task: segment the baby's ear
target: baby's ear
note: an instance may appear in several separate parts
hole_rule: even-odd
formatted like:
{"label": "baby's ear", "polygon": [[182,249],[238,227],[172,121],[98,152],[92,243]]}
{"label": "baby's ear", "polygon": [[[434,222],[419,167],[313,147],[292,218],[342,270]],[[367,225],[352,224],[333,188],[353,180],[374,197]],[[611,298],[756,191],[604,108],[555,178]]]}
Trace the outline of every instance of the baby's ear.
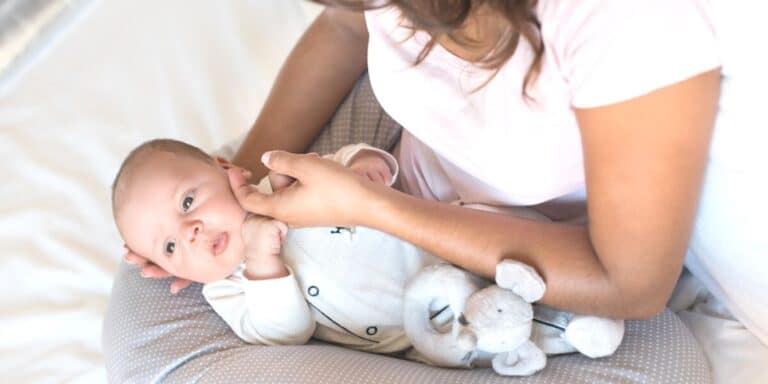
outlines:
{"label": "baby's ear", "polygon": [[246,179],[250,179],[252,177],[252,173],[249,171],[231,163],[230,161],[220,156],[214,156],[214,160],[222,169],[226,171],[232,169],[239,170],[243,174]]}
{"label": "baby's ear", "polygon": [[233,164],[228,160],[220,156],[215,156],[214,159],[217,165],[226,170],[233,167]]}

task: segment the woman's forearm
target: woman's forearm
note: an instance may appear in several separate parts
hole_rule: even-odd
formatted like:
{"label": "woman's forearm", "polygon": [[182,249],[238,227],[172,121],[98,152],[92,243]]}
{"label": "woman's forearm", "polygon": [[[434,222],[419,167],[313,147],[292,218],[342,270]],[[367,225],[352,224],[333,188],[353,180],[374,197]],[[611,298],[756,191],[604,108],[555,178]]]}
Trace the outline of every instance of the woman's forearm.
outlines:
{"label": "woman's forearm", "polygon": [[314,156],[275,151],[266,160],[271,170],[296,178],[298,183],[269,195],[262,194],[245,180],[242,172],[228,172],[231,187],[241,205],[251,212],[275,218],[293,227],[353,225],[366,226],[386,232],[411,243],[447,261],[488,278],[494,278],[496,265],[505,258],[518,260],[536,268],[548,285],[543,303],[574,312],[618,318],[643,318],[653,316],[662,309],[669,294],[667,281],[679,275],[683,257],[673,249],[668,250],[649,240],[656,236],[667,236],[667,230],[643,236],[623,229],[604,231],[603,236],[591,233],[594,228],[529,220],[421,199],[367,180],[334,162]]}
{"label": "woman's forearm", "polygon": [[431,201],[424,200],[395,191],[380,190],[373,206],[360,224],[385,231],[412,243],[431,253],[468,270],[490,279],[494,278],[496,263],[505,258],[511,258],[534,266],[547,283],[547,291],[541,302],[564,310],[618,318],[649,317],[659,308],[646,308],[631,293],[623,292],[620,284],[612,280],[609,274],[601,264],[591,245],[587,227],[565,224],[534,221]]}
{"label": "woman's forearm", "polygon": [[260,161],[261,154],[269,150],[280,149],[296,152],[303,152],[337,108],[366,68],[367,32],[362,14],[339,9],[327,8],[306,31],[286,60],[255,123],[233,159],[234,163],[252,171],[255,181],[268,173]]}

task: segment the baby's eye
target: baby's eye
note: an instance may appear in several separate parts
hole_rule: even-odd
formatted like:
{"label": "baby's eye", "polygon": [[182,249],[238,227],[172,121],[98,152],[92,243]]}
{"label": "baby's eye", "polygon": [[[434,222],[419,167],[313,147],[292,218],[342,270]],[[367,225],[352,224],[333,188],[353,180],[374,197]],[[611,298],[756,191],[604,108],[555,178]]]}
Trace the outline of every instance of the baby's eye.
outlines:
{"label": "baby's eye", "polygon": [[165,245],[165,250],[166,254],[171,255],[172,255],[175,249],[175,241],[168,241]]}
{"label": "baby's eye", "polygon": [[192,205],[194,201],[194,197],[193,195],[189,195],[185,197],[184,198],[182,202],[182,208],[183,212],[187,212]]}

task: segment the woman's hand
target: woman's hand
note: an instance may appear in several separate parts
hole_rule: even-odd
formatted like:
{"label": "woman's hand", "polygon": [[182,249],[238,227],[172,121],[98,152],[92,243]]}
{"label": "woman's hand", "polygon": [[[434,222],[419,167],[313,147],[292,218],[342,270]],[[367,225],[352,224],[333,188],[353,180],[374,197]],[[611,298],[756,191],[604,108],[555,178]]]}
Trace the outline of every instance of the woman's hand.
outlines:
{"label": "woman's hand", "polygon": [[292,184],[276,190],[272,195],[265,195],[260,193],[246,181],[241,172],[229,171],[229,178],[232,189],[239,202],[246,210],[261,215],[272,217],[294,227],[345,225],[359,225],[368,210],[373,209],[370,205],[377,200],[377,192],[387,190],[385,186],[371,181],[333,161],[321,158],[315,154],[295,154],[282,151],[272,151],[265,154],[262,158],[263,163],[274,172],[296,179]]}
{"label": "woman's hand", "polygon": [[[145,278],[161,278],[175,277],[161,267],[153,263],[147,259],[131,251],[128,247],[124,245],[125,252],[124,259],[127,263],[136,265],[141,268],[141,276]],[[188,280],[180,278],[176,278],[171,282],[170,289],[171,293],[175,294],[180,291],[189,286],[192,282]]]}

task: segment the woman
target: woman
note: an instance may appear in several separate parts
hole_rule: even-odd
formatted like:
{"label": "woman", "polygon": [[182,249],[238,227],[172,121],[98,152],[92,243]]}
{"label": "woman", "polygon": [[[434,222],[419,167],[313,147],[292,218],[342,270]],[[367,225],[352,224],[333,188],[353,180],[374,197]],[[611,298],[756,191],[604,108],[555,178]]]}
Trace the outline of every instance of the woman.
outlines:
{"label": "woman", "polygon": [[[387,231],[467,269],[490,278],[498,261],[509,256],[534,266],[549,283],[544,303],[566,310],[622,318],[648,318],[662,310],[679,276],[696,208],[716,108],[720,78],[713,36],[700,5],[694,2],[606,2],[597,7],[556,2],[462,1],[451,7],[440,1],[396,1],[416,31],[401,26],[397,8],[372,9],[366,15],[330,8],[311,27],[287,61],[270,98],[235,161],[263,174],[254,154],[276,148],[300,152],[367,64],[373,88],[384,109],[405,128],[399,151],[405,191],[418,197],[361,184],[352,175],[310,156],[272,153],[269,168],[297,178],[300,183],[269,199],[250,193],[242,202],[252,211],[272,216],[296,226],[344,224],[365,225]],[[535,222],[447,205],[453,201],[499,205],[543,205],[539,210],[556,218],[575,219],[560,207],[578,200],[585,185],[588,192],[589,225]],[[313,62],[313,74],[305,70],[305,52],[322,47],[326,62]],[[343,29],[344,40],[327,47],[317,40],[329,29]],[[691,43],[692,51],[675,53],[682,42]],[[491,68],[471,72],[473,63]],[[433,51],[419,56],[426,43]],[[421,30],[431,27],[433,40]]]}
{"label": "woman", "polygon": [[[269,197],[259,195],[234,174],[232,181],[242,204],[250,211],[275,217],[293,226],[326,225],[363,225],[386,231],[468,270],[490,278],[498,261],[508,257],[533,265],[548,283],[543,303],[569,311],[626,319],[653,317],[664,308],[680,275],[695,217],[719,95],[720,63],[708,7],[703,1],[607,1],[601,2],[392,0],[378,8],[358,1],[326,1],[346,6],[326,9],[307,31],[286,62],[264,108],[234,161],[262,176],[268,171],[259,161],[259,155],[275,148],[301,153],[366,67],[381,106],[406,129],[397,152],[403,170],[402,193],[365,183],[344,169],[314,156],[271,151],[262,158],[269,169],[295,178],[297,183]],[[460,207],[474,202],[498,206],[532,206],[554,222],[533,221]],[[147,275],[164,276],[164,272],[148,265]],[[173,289],[182,288],[187,282],[177,281]],[[587,215],[587,225],[575,225]]]}

